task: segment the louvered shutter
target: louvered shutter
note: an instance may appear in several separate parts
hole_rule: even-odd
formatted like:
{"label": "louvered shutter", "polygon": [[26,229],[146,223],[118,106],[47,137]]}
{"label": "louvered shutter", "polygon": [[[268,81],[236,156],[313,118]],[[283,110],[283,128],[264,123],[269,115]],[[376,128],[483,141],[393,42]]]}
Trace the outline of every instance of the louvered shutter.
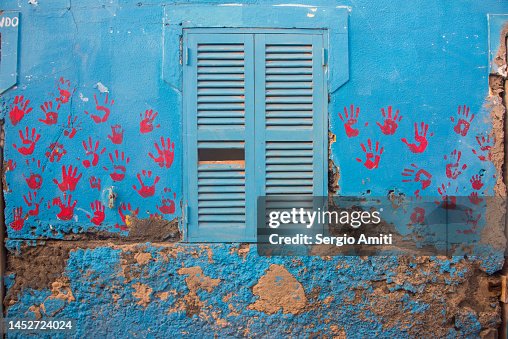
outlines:
{"label": "louvered shutter", "polygon": [[[247,202],[255,201],[254,160],[254,40],[253,34],[188,34],[184,70],[184,105],[187,146],[185,176],[186,174],[188,204],[187,215],[187,238],[191,241],[253,241],[255,237],[255,226],[247,227],[246,220],[255,221],[255,206]],[[234,150],[244,149],[244,161],[225,161],[210,159],[201,162],[197,154],[204,150],[214,150]]]}
{"label": "louvered shutter", "polygon": [[319,34],[265,34],[256,36],[256,78],[255,82],[256,92],[256,162],[258,192],[258,196],[327,196],[325,176],[327,163],[324,152],[327,148],[326,127],[324,123],[325,89],[323,59],[323,36]]}

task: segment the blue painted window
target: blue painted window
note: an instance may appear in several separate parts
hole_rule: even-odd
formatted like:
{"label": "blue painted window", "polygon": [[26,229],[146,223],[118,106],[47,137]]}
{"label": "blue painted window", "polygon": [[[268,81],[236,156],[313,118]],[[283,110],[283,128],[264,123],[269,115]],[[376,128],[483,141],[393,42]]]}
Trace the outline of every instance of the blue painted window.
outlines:
{"label": "blue painted window", "polygon": [[311,195],[322,196],[327,194],[327,142],[325,59],[324,32],[319,30],[232,30],[193,29],[184,31],[183,59],[184,129],[186,148],[184,163],[186,208],[187,240],[215,242],[256,241],[256,201],[258,196],[275,195]]}

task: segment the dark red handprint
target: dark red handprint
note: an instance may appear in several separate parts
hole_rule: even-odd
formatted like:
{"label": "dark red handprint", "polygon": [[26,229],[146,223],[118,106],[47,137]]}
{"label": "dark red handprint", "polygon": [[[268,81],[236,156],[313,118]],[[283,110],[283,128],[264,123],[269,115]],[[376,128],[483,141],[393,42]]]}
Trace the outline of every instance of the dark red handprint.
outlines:
{"label": "dark red handprint", "polygon": [[480,221],[481,217],[481,213],[474,216],[474,214],[473,209],[469,208],[465,210],[465,218],[466,224],[471,226],[470,229],[466,229],[462,231],[457,229],[457,233],[470,234],[472,234],[476,232],[478,225],[479,220]]}
{"label": "dark red handprint", "polygon": [[483,136],[476,136],[476,138],[477,142],[480,147],[480,150],[478,151],[474,149],[471,151],[482,161],[490,161],[492,158],[491,154],[491,150],[494,144],[494,139],[493,137],[491,141],[490,135],[486,137],[482,135]]}
{"label": "dark red handprint", "polygon": [[40,107],[44,114],[45,114],[45,118],[43,119],[37,119],[41,122],[47,125],[53,125],[57,123],[58,117],[58,112],[57,110],[53,110],[53,103],[51,100],[50,102],[46,102],[42,105]]}
{"label": "dark red handprint", "polygon": [[88,145],[84,140],[82,143],[83,147],[85,151],[85,155],[89,157],[91,156],[92,160],[86,159],[82,161],[83,165],[85,168],[89,168],[91,166],[96,166],[98,163],[99,159],[99,155],[101,155],[106,151],[106,147],[99,151],[99,141],[96,141],[94,145],[91,137],[89,137],[88,141]]}
{"label": "dark red handprint", "polygon": [[447,186],[446,187],[443,183],[440,188],[439,186],[438,189],[438,193],[440,194],[442,201],[442,207],[446,209],[455,209],[456,207],[456,196],[452,196],[448,195],[448,191],[447,191],[450,186],[449,182]]}
{"label": "dark red handprint", "polygon": [[170,168],[173,162],[174,158],[174,154],[175,146],[173,141],[172,143],[169,137],[166,144],[163,137],[161,137],[161,146],[154,142],[155,147],[157,150],[158,156],[156,157],[150,152],[148,155],[161,167]]}
{"label": "dark red handprint", "polygon": [[[30,162],[27,158],[26,163],[28,168],[30,168],[29,176],[28,177],[23,174],[23,176],[29,188],[33,190],[39,190],[42,185],[43,180],[42,175],[45,169],[46,168],[42,165],[40,160],[35,160],[33,157]],[[34,166],[34,164],[36,168],[36,172],[32,171],[32,169]]]}
{"label": "dark red handprint", "polygon": [[[118,209],[118,212],[122,221],[122,225],[116,224],[115,227],[119,228],[122,230],[127,230],[128,219],[132,216],[136,217],[139,212],[139,208],[133,210],[130,203],[126,204],[127,203],[121,203]],[[130,212],[128,216],[126,212]]]}
{"label": "dark red handprint", "polygon": [[484,201],[483,200],[483,199],[479,197],[477,192],[472,192],[469,196],[469,201],[473,204],[477,205]]}
{"label": "dark red handprint", "polygon": [[26,99],[22,96],[15,96],[15,98],[13,104],[11,104],[9,115],[11,122],[14,126],[18,124],[24,117],[25,115],[30,113],[32,110],[32,108],[28,107],[30,100]]}
{"label": "dark red handprint", "polygon": [[466,170],[467,166],[466,164],[461,165],[460,162],[461,156],[461,152],[454,149],[451,153],[449,158],[445,154],[444,159],[447,160],[449,159],[450,163],[449,162],[446,166],[446,176],[451,179],[456,179],[462,172],[462,170]]}
{"label": "dark red handprint", "polygon": [[100,201],[96,200],[96,201],[91,203],[91,209],[93,213],[92,219],[90,215],[86,215],[89,219],[91,218],[92,223],[98,226],[101,225],[105,218],[105,213],[104,211],[105,207]]}
{"label": "dark red handprint", "polygon": [[384,147],[380,147],[379,142],[376,142],[375,147],[373,150],[371,138],[367,140],[368,147],[366,149],[365,144],[361,143],[361,147],[363,151],[365,154],[365,160],[360,159],[362,158],[357,158],[356,160],[361,163],[363,163],[366,168],[370,170],[373,169],[377,168],[379,164],[380,158],[384,151]]}
{"label": "dark red handprint", "polygon": [[62,125],[62,126],[64,130],[64,136],[69,137],[67,138],[72,139],[76,134],[78,130],[81,130],[81,123],[77,123],[77,116],[76,116],[72,119],[71,115],[70,114],[67,118],[67,125]]}
{"label": "dark red handprint", "polygon": [[42,202],[45,198],[40,198],[37,202],[37,193],[38,192],[34,191],[33,192],[29,192],[28,196],[23,194],[23,198],[28,208],[32,208],[28,211],[28,216],[37,216],[39,213],[39,207]]}
{"label": "dark red handprint", "polygon": [[157,205],[156,206],[159,211],[163,214],[173,214],[175,211],[175,203],[174,199],[176,199],[176,193],[173,192],[173,199],[168,198],[166,195],[171,193],[171,189],[167,188],[164,188],[164,193],[162,197],[161,204],[161,206]]}
{"label": "dark red handprint", "polygon": [[[143,170],[142,172],[137,174],[137,177],[140,184],[140,188],[138,189],[135,184],[134,186],[133,184],[133,189],[137,191],[140,196],[144,198],[149,197],[154,195],[155,191],[155,187],[158,182],[160,178],[159,176],[155,176],[155,177],[152,182],[152,172]],[[142,174],[143,178],[142,180],[141,176]],[[151,181],[151,185],[149,184]]]}
{"label": "dark red handprint", "polygon": [[[113,166],[112,170],[113,170],[110,174],[111,179],[114,181],[121,181],[124,179],[126,171],[126,165],[130,162],[130,158],[125,156],[124,152],[121,152],[121,153],[117,150],[115,150],[114,155],[113,157],[113,153],[109,153],[109,158]],[[108,172],[108,168],[104,167],[103,168]]]}
{"label": "dark red handprint", "polygon": [[69,165],[67,171],[65,167],[66,166],[62,166],[62,180],[60,183],[56,180],[58,179],[53,179],[53,182],[58,185],[59,189],[63,192],[68,190],[70,191],[74,191],[76,187],[77,183],[78,183],[82,176],[82,173],[78,175],[77,174],[77,167],[74,167],[74,171],[72,165]]}
{"label": "dark red handprint", "polygon": [[359,130],[355,128],[354,127],[358,121],[358,119],[360,112],[360,107],[357,107],[355,112],[354,105],[350,105],[350,111],[349,113],[347,107],[344,107],[344,117],[343,115],[339,113],[339,117],[342,121],[344,124],[344,126],[346,134],[349,138],[358,136],[359,134]]}
{"label": "dark red handprint", "polygon": [[[468,132],[470,127],[470,124],[476,115],[473,114],[469,117],[470,109],[468,106],[464,105],[462,107],[458,105],[458,110],[457,114],[459,119],[457,123],[454,128],[454,131],[458,134],[462,136],[466,136]],[[451,121],[455,123],[455,119],[454,117],[450,117]]]}
{"label": "dark red handprint", "polygon": [[57,142],[54,142],[50,144],[49,149],[50,150],[46,151],[45,155],[51,163],[52,162],[59,162],[63,156],[68,152],[65,150],[63,145]]}
{"label": "dark red handprint", "polygon": [[101,189],[101,179],[94,176],[93,176],[91,177],[90,177],[89,181],[91,189],[97,189],[99,192]]}
{"label": "dark red handprint", "polygon": [[115,144],[121,144],[123,140],[123,135],[124,131],[121,127],[119,124],[111,126],[111,131],[112,129],[111,135],[108,135],[108,137],[114,145]]}
{"label": "dark red handprint", "polygon": [[406,182],[420,182],[422,190],[424,190],[428,187],[430,186],[431,182],[432,176],[430,173],[423,169],[419,169],[417,165],[413,164],[411,164],[411,168],[405,168],[401,175],[408,178],[401,181]]}
{"label": "dark red handprint", "polygon": [[71,205],[72,195],[69,195],[68,198],[64,192],[63,199],[63,203],[60,197],[53,199],[53,206],[57,206],[60,208],[60,212],[56,215],[58,219],[67,221],[72,219],[74,215],[74,209],[78,201],[74,201]]}
{"label": "dark red handprint", "polygon": [[416,122],[414,125],[414,135],[415,143],[409,143],[406,138],[402,138],[401,141],[407,145],[412,153],[420,153],[424,152],[428,145],[427,135],[428,129],[429,126],[423,122],[420,125],[420,130],[418,129],[418,125]]}
{"label": "dark red handprint", "polygon": [[94,96],[95,101],[96,105],[95,108],[96,110],[96,114],[91,114],[87,111],[85,111],[85,114],[90,114],[90,116],[95,123],[102,123],[107,121],[109,117],[111,110],[111,106],[115,105],[114,104],[114,100],[109,101],[108,94],[107,92],[103,103],[99,104],[99,102],[95,93]]}
{"label": "dark red handprint", "polygon": [[423,224],[425,220],[425,209],[424,209],[421,207],[415,207],[410,217],[412,224]]}
{"label": "dark red handprint", "polygon": [[480,190],[484,185],[482,181],[482,177],[479,175],[474,175],[470,180],[472,187],[475,190]]}
{"label": "dark red handprint", "polygon": [[5,172],[13,171],[16,167],[17,166],[16,162],[11,159],[10,159],[5,162],[4,169]]}
{"label": "dark red handprint", "polygon": [[38,141],[40,138],[40,134],[38,134],[35,128],[32,128],[31,133],[31,135],[28,127],[26,127],[25,131],[25,135],[23,135],[22,130],[19,130],[19,136],[21,140],[23,146],[19,147],[15,144],[13,144],[13,147],[18,150],[19,153],[23,155],[30,155],[34,152],[35,146]]}
{"label": "dark red handprint", "polygon": [[72,93],[70,81],[65,79],[62,77],[60,77],[58,85],[59,97],[56,98],[56,102],[58,102],[58,107],[56,108],[60,108],[61,104],[65,104],[68,103]]}
{"label": "dark red handprint", "polygon": [[382,125],[379,121],[377,124],[380,128],[382,133],[386,135],[393,135],[396,131],[398,127],[398,123],[401,121],[402,117],[403,116],[399,116],[399,110],[396,110],[395,114],[393,116],[392,113],[392,106],[388,106],[387,112],[389,113],[387,115],[384,108],[381,109],[381,110],[384,121]]}
{"label": "dark red handprint", "polygon": [[23,211],[22,207],[18,207],[20,208],[14,208],[13,211],[13,215],[14,219],[13,222],[10,223],[10,227],[14,230],[16,231],[20,231],[23,227],[24,225],[25,219],[23,215]]}
{"label": "dark red handprint", "polygon": [[[158,112],[153,113],[152,109],[146,110],[143,117],[143,113],[140,114],[141,121],[140,122],[140,132],[143,134],[151,132],[154,128],[153,122],[157,116]],[[155,126],[155,128],[159,128],[161,124],[159,124]]]}

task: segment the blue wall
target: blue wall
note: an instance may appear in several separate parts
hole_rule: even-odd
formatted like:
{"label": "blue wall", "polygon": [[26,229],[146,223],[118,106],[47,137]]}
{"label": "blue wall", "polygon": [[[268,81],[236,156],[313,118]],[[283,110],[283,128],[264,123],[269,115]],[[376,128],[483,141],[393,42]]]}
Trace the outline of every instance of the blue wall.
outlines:
{"label": "blue wall", "polygon": [[[128,235],[129,220],[121,206],[136,212],[139,218],[174,220],[182,217],[182,138],[181,93],[163,79],[163,21],[171,8],[188,2],[153,1],[149,2],[88,0],[79,2],[38,0],[38,4],[6,0],[1,9],[21,12],[19,48],[18,84],[2,95],[5,136],[4,160],[5,176],[5,215],[11,258],[24,257],[23,239],[64,238],[70,234],[103,231]],[[445,186],[448,192],[461,196],[480,195],[491,196],[500,191],[500,169],[489,159],[489,152],[480,152],[477,137],[494,140],[488,96],[489,44],[487,14],[508,12],[508,6],[501,1],[376,1],[315,1],[314,6],[349,6],[349,81],[332,95],[329,110],[330,131],[336,136],[329,155],[340,172],[338,194],[385,196],[391,191],[411,196],[419,189],[422,196],[439,198],[438,188]],[[134,312],[137,324],[152,324],[171,307],[176,310],[165,318],[172,324],[158,329],[189,332],[214,331],[223,334],[240,334],[233,330],[252,317],[259,317],[256,323],[245,325],[251,335],[262,334],[273,325],[277,334],[289,329],[306,332],[333,333],[331,326],[315,322],[325,308],[331,319],[341,319],[353,313],[353,323],[339,321],[335,324],[349,334],[375,335],[384,330],[391,335],[408,336],[403,324],[394,322],[384,325],[389,318],[407,316],[408,311],[438,318],[438,324],[424,323],[419,335],[436,325],[452,335],[465,331],[474,334],[494,325],[479,324],[479,314],[468,307],[459,307],[460,300],[447,300],[435,307],[436,298],[425,294],[439,281],[428,280],[416,292],[401,278],[393,286],[387,277],[403,268],[413,275],[424,274],[430,262],[403,264],[403,259],[302,259],[300,267],[289,259],[271,260],[257,257],[252,248],[246,258],[230,255],[231,246],[217,245],[209,248],[214,263],[209,263],[199,245],[186,247],[168,262],[178,267],[201,267],[206,276],[226,282],[233,269],[238,269],[236,280],[216,288],[199,287],[197,293],[212,313],[199,313],[193,318],[177,306],[189,289],[185,271],[175,278],[176,268],[157,262],[141,265],[142,281],[117,278],[125,250],[101,244],[92,249],[72,249],[63,274],[68,280],[75,299],[57,307],[61,316],[72,317],[93,314],[116,325],[135,322],[126,313]],[[301,283],[308,299],[315,286],[319,301],[334,295],[333,303],[316,311],[298,311],[302,318],[278,314],[266,316],[266,312],[247,309],[257,298],[251,289],[268,271],[270,264],[283,265]],[[105,301],[110,295],[94,286],[99,283],[131,287],[137,283],[149,285],[156,292],[176,288],[176,294],[160,303],[134,304],[131,293],[125,290],[115,305]],[[459,290],[471,283],[475,265],[458,259],[448,260],[439,260],[438,280]],[[23,290],[8,311],[11,316],[36,315],[29,307],[44,303],[52,292],[48,286]],[[402,306],[379,317],[368,310],[368,303],[383,304],[373,293],[379,281],[388,287],[387,297]],[[402,117],[394,134],[382,134],[382,107],[388,115],[389,106]],[[414,144],[414,125],[428,124],[427,145],[413,152],[401,139]],[[368,139],[384,148],[378,164],[369,169],[361,145],[368,146]],[[348,136],[340,115],[352,105],[361,109],[352,136]],[[423,169],[431,175],[431,183],[423,189],[421,182],[404,182],[412,177],[403,175],[404,169]],[[129,159],[123,180],[116,181],[110,176],[117,151],[119,158]],[[67,170],[76,167],[79,180],[75,187],[62,185],[62,166]],[[58,108],[58,121],[51,125],[40,121],[46,117],[40,106],[51,101],[53,110]],[[148,110],[158,112],[151,131],[142,134],[139,124]],[[30,137],[34,128],[37,141],[33,152],[24,149],[19,133],[27,130]],[[107,206],[109,186],[118,196],[113,209],[104,208],[106,217],[94,216],[94,210]],[[161,166],[155,159],[161,139],[173,146]],[[470,129],[462,135],[454,129],[466,105]],[[226,317],[228,301],[223,301],[227,291],[233,291],[236,304],[242,310]],[[13,107],[21,108],[19,96],[29,101],[31,111],[18,122]],[[480,262],[480,270],[492,273],[502,268],[502,259]],[[443,313],[449,301],[457,319],[469,319],[454,327],[448,323],[450,315]],[[208,319],[215,310],[231,325],[216,327]],[[154,193],[140,194],[138,175],[143,179],[149,187],[156,181]],[[123,142],[115,143],[111,137],[114,124],[123,128]],[[85,151],[91,137],[93,149],[98,141],[98,163]],[[28,186],[27,177],[41,173],[42,187]],[[64,152],[48,158],[53,143],[63,144]],[[237,1],[250,6],[275,4],[269,1]],[[80,276],[87,270],[93,273],[91,286]],[[91,177],[101,179],[101,189],[91,188]],[[106,111],[97,105],[111,107],[109,118],[99,121]],[[471,179],[477,175],[484,185],[472,187]],[[360,288],[366,291],[354,304],[355,290]],[[76,129],[75,136],[67,126],[69,116]],[[280,319],[297,322],[287,329]],[[117,305],[122,305],[130,311],[120,315]],[[467,278],[454,279],[456,268]],[[17,272],[9,265],[14,286]],[[145,251],[159,251],[148,243]],[[74,210],[64,209],[71,194],[70,204]],[[304,328],[307,323],[317,324],[313,329]],[[173,72],[179,72],[181,65],[175,64]],[[76,248],[89,246],[77,241]],[[69,102],[63,90],[70,90]],[[459,164],[453,159],[461,152]],[[25,222],[15,221],[17,213]],[[220,1],[207,1],[201,3],[216,4]]]}

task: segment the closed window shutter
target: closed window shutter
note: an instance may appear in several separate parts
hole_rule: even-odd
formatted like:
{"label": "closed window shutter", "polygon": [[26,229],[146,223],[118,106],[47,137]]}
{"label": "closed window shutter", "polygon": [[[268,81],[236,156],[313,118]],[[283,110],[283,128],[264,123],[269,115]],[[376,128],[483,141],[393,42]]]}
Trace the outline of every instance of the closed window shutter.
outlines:
{"label": "closed window shutter", "polygon": [[258,196],[326,196],[325,174],[326,166],[324,155],[325,130],[323,109],[325,104],[323,53],[323,36],[318,34],[265,34],[256,36],[255,48],[256,52],[256,140],[260,143],[256,148],[256,161]]}
{"label": "closed window shutter", "polygon": [[[189,207],[187,217],[188,239],[192,241],[253,241],[255,237],[255,227],[247,227],[246,220],[255,221],[255,206],[246,202],[255,200],[254,165],[254,39],[252,34],[189,34],[187,38],[188,54],[185,59],[184,74],[186,85],[184,89],[184,106],[187,143],[187,193]],[[227,157],[234,153],[243,154],[243,158]],[[201,157],[206,152],[206,157]]]}

